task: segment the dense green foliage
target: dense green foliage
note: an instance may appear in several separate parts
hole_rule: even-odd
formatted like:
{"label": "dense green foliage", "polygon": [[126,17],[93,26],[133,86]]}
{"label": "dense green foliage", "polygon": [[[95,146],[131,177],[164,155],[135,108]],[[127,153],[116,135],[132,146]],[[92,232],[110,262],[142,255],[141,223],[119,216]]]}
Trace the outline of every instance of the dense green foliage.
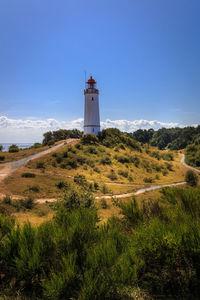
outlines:
{"label": "dense green foliage", "polygon": [[185,159],[186,163],[192,166],[196,167],[200,167],[200,143],[198,144],[191,144],[186,147],[185,152]]}
{"label": "dense green foliage", "polygon": [[70,138],[80,138],[82,136],[82,132],[76,129],[70,130],[60,129],[56,131],[50,131],[43,134],[44,138],[42,143],[44,144],[42,145],[51,145],[58,141]]}
{"label": "dense green foliage", "polygon": [[128,133],[128,135],[132,137],[137,141],[144,143],[149,143],[153,146],[157,146],[161,150],[166,148],[167,146],[169,149],[176,150],[182,149],[184,148],[188,145],[194,142],[198,144],[200,144],[200,125],[195,128],[195,127],[173,128],[165,129],[167,128],[162,128],[156,131],[152,130],[154,129],[144,130],[140,129],[132,133]]}
{"label": "dense green foliage", "polygon": [[110,129],[105,129],[99,132],[98,139],[99,137],[100,144],[101,142],[104,146],[112,148],[112,147],[117,146],[123,146],[121,147],[127,146],[131,148],[136,150],[141,151],[141,149],[137,142],[136,142],[130,137],[123,133],[118,129],[114,128],[108,128]]}
{"label": "dense green foliage", "polygon": [[191,171],[193,170],[188,170],[186,173],[185,179],[187,183],[191,186],[197,186],[198,182],[198,177],[195,172]]}
{"label": "dense green foliage", "polygon": [[3,146],[1,144],[0,146],[0,151],[4,150],[3,149]]}
{"label": "dense green foliage", "polygon": [[13,144],[9,147],[9,150],[7,150],[11,153],[18,152],[19,151],[19,147],[17,145]]}
{"label": "dense green foliage", "polygon": [[0,215],[0,265],[1,271],[0,296],[27,297],[31,299],[118,299],[133,299],[138,297],[138,293],[143,293],[147,298],[196,299],[200,298],[200,231],[199,227],[200,215],[200,188],[183,189],[167,188],[163,189],[161,201],[144,201],[140,207],[135,199],[129,201],[125,203],[116,203],[121,209],[125,218],[121,219],[111,218],[106,225],[99,226],[97,212],[94,206],[91,194],[82,188],[79,192],[74,191],[68,192],[56,206],[56,213],[53,221],[45,223],[35,228],[28,223],[21,227],[17,226],[12,218]]}

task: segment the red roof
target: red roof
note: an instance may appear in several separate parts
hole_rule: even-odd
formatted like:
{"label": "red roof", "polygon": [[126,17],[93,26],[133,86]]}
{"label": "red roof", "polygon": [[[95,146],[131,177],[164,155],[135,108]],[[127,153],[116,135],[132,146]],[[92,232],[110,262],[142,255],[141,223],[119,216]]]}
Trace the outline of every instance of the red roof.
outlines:
{"label": "red roof", "polygon": [[91,75],[89,79],[87,82],[88,84],[92,83],[95,84],[96,82],[92,77]]}

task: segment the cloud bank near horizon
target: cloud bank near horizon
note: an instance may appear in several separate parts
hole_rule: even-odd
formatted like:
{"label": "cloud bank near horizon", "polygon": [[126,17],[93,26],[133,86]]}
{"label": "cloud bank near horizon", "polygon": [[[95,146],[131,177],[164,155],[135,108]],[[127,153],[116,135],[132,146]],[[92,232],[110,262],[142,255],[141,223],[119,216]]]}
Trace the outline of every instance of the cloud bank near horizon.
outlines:
{"label": "cloud bank near horizon", "polygon": [[[43,137],[43,133],[49,131],[61,129],[71,129],[76,128],[83,131],[83,119],[81,118],[75,120],[69,121],[59,121],[55,119],[47,119],[43,120],[31,119],[27,119],[23,120],[19,119],[11,119],[5,116],[0,116],[0,143],[4,143],[31,142],[41,142]],[[169,122],[162,122],[155,120],[151,121],[145,120],[135,120],[131,121],[125,120],[114,120],[106,119],[106,121],[101,122],[101,129],[115,127],[122,131],[131,132],[135,131],[138,129],[147,129],[152,128],[156,130],[163,127],[167,128],[178,127],[185,127],[179,123]]]}

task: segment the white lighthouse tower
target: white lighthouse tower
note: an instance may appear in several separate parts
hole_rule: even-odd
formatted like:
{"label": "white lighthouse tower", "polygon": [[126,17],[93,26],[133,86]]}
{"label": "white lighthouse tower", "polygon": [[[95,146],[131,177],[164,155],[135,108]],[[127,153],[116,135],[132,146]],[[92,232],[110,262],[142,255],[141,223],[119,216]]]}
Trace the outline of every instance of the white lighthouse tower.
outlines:
{"label": "white lighthouse tower", "polygon": [[100,130],[100,125],[99,106],[99,92],[97,88],[96,90],[96,82],[91,75],[89,79],[86,83],[87,85],[85,91],[84,89],[85,100],[84,119],[84,134],[90,133],[93,134],[97,135]]}

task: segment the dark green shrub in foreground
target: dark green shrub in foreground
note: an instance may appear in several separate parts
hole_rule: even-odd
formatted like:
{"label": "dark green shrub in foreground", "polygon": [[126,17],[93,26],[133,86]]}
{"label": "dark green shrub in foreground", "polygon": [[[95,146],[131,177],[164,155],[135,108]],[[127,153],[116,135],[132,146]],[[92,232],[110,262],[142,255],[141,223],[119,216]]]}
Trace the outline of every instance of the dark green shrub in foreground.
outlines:
{"label": "dark green shrub in foreground", "polygon": [[78,191],[69,191],[62,200],[57,202],[54,219],[37,227],[33,227],[28,223],[20,227],[14,224],[13,219],[0,215],[0,265],[1,269],[0,296],[4,298],[39,299],[79,299],[83,300],[104,299],[133,299],[133,292],[136,288],[149,299],[200,299],[200,230],[199,226],[200,216],[200,188],[166,188],[162,190],[162,201],[149,200],[138,204],[134,198],[128,202],[118,203],[123,215],[122,219],[112,218],[101,227],[93,201],[92,195],[82,188]]}
{"label": "dark green shrub in foreground", "polygon": [[198,178],[196,174],[196,173],[191,170],[189,170],[186,172],[185,181],[186,181],[188,185],[193,186],[197,186],[198,182]]}
{"label": "dark green shrub in foreground", "polygon": [[0,156],[0,161],[4,161],[5,160],[5,156],[1,155]]}

